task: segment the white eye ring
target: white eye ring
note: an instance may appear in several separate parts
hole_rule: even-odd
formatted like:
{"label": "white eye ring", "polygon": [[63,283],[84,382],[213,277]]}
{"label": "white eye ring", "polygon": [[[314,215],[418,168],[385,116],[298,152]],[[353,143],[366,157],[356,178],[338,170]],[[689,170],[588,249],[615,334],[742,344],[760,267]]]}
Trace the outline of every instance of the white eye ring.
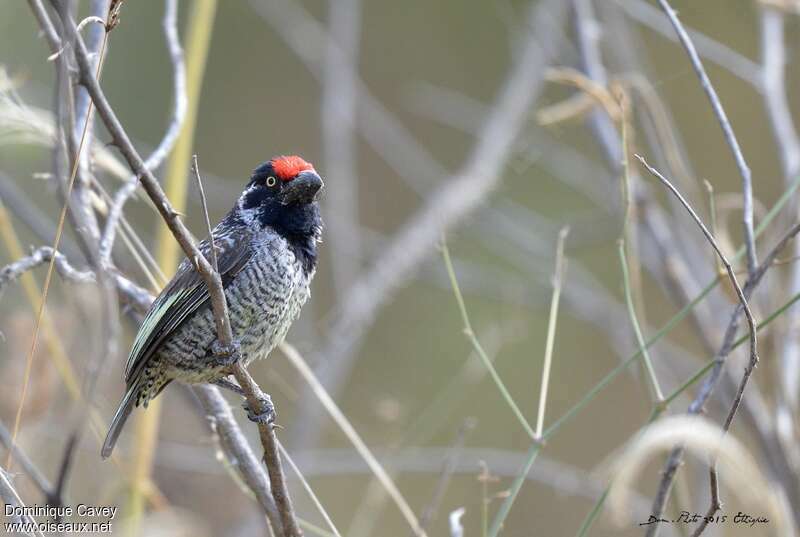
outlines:
{"label": "white eye ring", "polygon": [[269,187],[274,187],[276,184],[276,178],[273,176],[268,176],[266,180],[266,185]]}

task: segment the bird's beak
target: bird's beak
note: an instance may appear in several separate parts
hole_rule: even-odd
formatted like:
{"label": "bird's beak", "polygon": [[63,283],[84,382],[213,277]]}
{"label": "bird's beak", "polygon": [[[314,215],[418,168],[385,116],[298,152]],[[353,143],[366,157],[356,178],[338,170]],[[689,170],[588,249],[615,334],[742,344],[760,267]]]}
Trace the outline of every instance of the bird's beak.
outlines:
{"label": "bird's beak", "polygon": [[325,186],[320,176],[314,170],[308,170],[302,172],[284,186],[280,195],[280,200],[283,205],[288,205],[294,203],[306,204],[314,201],[318,192]]}

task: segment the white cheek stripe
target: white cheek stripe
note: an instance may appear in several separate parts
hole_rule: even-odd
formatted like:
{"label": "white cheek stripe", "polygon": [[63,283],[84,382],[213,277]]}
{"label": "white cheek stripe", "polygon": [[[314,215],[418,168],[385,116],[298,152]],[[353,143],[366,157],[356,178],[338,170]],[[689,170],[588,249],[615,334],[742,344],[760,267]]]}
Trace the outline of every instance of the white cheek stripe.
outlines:
{"label": "white cheek stripe", "polygon": [[246,190],[242,194],[237,202],[237,207],[239,211],[240,216],[245,224],[251,224],[256,217],[258,207],[244,209],[244,202],[248,193],[256,187],[251,187]]}

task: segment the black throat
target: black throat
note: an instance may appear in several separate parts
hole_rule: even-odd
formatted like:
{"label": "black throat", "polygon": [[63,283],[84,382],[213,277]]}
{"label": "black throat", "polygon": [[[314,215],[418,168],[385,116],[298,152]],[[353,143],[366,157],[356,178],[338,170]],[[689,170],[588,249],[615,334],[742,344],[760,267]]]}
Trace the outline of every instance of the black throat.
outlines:
{"label": "black throat", "polygon": [[275,202],[263,205],[258,217],[260,225],[270,227],[286,240],[289,247],[293,252],[307,274],[314,270],[316,266],[318,253],[317,245],[321,238],[323,224],[317,202],[300,205],[282,205]]}

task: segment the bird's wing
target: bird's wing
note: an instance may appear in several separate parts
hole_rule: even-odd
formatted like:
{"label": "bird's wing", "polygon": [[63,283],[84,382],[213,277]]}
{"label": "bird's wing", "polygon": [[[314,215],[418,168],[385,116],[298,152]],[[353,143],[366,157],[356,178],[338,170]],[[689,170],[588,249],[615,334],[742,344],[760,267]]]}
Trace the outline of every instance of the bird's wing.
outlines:
{"label": "bird's wing", "polygon": [[[136,379],[149,358],[162,342],[180,326],[182,322],[210,302],[210,296],[205,282],[189,260],[184,258],[173,278],[156,298],[141,325],[134,342],[125,368],[125,380],[129,384]],[[225,288],[251,258],[253,253],[249,240],[232,240],[227,237],[218,236],[216,228],[214,232],[219,272]],[[210,246],[207,238],[197,246],[210,261]]]}

